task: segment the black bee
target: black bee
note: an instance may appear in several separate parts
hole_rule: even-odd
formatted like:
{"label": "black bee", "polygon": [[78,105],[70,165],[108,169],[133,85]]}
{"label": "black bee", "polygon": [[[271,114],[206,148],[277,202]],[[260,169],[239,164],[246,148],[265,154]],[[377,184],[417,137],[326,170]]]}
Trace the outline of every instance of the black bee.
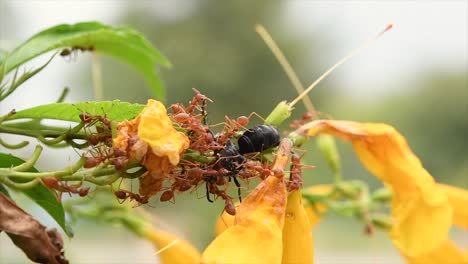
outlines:
{"label": "black bee", "polygon": [[272,126],[268,125],[259,125],[245,131],[242,136],[238,138],[239,153],[242,155],[247,154],[245,153],[261,152],[271,148],[279,145],[280,141],[280,135],[278,129]]}

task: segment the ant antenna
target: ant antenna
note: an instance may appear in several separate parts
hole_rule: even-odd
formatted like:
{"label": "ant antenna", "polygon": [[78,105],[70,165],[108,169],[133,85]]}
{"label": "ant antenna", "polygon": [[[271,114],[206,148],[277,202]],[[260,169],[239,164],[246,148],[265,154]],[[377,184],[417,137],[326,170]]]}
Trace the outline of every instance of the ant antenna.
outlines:
{"label": "ant antenna", "polygon": [[387,27],[376,36],[371,38],[365,42],[360,46],[351,51],[349,54],[344,57],[331,67],[324,73],[315,81],[303,92],[290,103],[289,106],[290,109],[308,93],[321,81],[331,73],[331,72],[357,54],[362,50],[366,48],[370,45],[380,37],[386,32],[390,30],[393,26],[392,24],[388,24]]}
{"label": "ant antenna", "polygon": [[[255,27],[256,32],[258,33],[265,43],[269,48],[282,67],[294,87],[300,96],[305,91],[304,87],[293,68],[279,47],[272,38],[266,29],[262,25],[258,24]],[[309,97],[305,96],[302,99],[304,105],[307,111],[312,113],[315,112],[315,109],[312,102]]]}

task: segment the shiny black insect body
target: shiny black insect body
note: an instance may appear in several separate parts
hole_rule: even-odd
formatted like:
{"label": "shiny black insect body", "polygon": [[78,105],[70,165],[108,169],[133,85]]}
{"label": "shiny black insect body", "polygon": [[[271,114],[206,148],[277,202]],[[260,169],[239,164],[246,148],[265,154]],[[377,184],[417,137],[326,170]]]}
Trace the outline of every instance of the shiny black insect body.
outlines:
{"label": "shiny black insect body", "polygon": [[[238,189],[238,196],[240,201],[242,201],[240,187],[241,187],[240,183],[237,178],[237,175],[244,162],[244,156],[240,155],[238,146],[234,144],[231,140],[228,140],[226,144],[224,149],[220,150],[217,154],[218,156],[219,164],[222,168],[226,170],[226,174],[219,175],[223,177],[227,176],[229,178],[229,182],[233,180],[235,184]],[[209,191],[207,186],[207,197],[208,201],[213,202],[209,196]]]}
{"label": "shiny black insect body", "polygon": [[219,151],[218,155],[221,166],[236,175],[238,171],[240,166],[242,165],[244,161],[244,157],[240,154],[239,149],[239,147],[234,144],[231,140],[228,140],[225,146],[225,148],[220,151]]}
{"label": "shiny black insect body", "polygon": [[242,155],[249,153],[257,152],[261,152],[271,148],[279,145],[280,141],[280,136],[279,132],[275,127],[268,125],[259,125],[245,131],[242,136],[238,138],[239,153]]}

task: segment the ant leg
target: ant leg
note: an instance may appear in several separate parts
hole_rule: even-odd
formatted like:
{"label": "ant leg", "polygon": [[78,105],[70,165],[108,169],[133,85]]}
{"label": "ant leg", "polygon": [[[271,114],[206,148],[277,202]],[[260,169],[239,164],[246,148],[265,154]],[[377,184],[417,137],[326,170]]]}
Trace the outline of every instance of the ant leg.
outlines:
{"label": "ant leg", "polygon": [[206,194],[207,200],[211,203],[215,202],[212,200],[211,201],[209,189],[209,184],[210,183],[206,182]]}
{"label": "ant leg", "polygon": [[[238,175],[233,175],[232,177],[235,184],[238,190],[238,194],[239,202],[242,202],[241,191],[241,186],[236,176]],[[231,177],[228,178],[231,179]]]}
{"label": "ant leg", "polygon": [[248,116],[247,118],[249,119],[253,116],[255,116],[264,122],[265,122],[265,119],[257,113],[255,112],[251,112]]}

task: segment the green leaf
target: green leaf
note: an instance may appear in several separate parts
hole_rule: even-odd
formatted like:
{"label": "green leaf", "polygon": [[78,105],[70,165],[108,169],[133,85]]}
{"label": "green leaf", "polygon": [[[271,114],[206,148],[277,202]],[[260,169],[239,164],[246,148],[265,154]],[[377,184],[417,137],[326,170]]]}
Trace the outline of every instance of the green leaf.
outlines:
{"label": "green leaf", "polygon": [[23,110],[18,112],[9,118],[8,120],[24,118],[55,119],[59,120],[80,122],[79,115],[82,113],[87,113],[93,115],[98,115],[105,116],[107,119],[115,121],[122,121],[135,118],[143,109],[146,105],[138,104],[132,104],[125,102],[120,102],[118,99],[113,101],[85,102],[75,104],[63,103],[54,103],[35,107]]}
{"label": "green leaf", "polygon": [[[62,228],[67,234],[67,235],[71,236],[72,234],[69,229],[65,222],[65,215],[64,210],[62,205],[56,198],[52,192],[44,186],[39,184],[32,188],[20,191],[27,196],[43,208]],[[6,168],[19,165],[25,162],[23,160],[14,156],[4,153],[0,153],[0,168]],[[38,172],[34,167],[27,171],[32,172]],[[19,182],[18,180],[15,181]]]}
{"label": "green leaf", "polygon": [[157,64],[169,67],[170,63],[142,34],[128,27],[113,27],[96,22],[85,22],[72,25],[62,24],[45,30],[35,35],[10,53],[6,60],[6,73],[10,72],[24,63],[40,55],[52,50],[66,48],[82,48],[86,49],[91,48],[95,51],[104,53],[117,58],[135,67],[147,80],[156,98],[163,99],[164,95],[163,87],[156,68]]}

